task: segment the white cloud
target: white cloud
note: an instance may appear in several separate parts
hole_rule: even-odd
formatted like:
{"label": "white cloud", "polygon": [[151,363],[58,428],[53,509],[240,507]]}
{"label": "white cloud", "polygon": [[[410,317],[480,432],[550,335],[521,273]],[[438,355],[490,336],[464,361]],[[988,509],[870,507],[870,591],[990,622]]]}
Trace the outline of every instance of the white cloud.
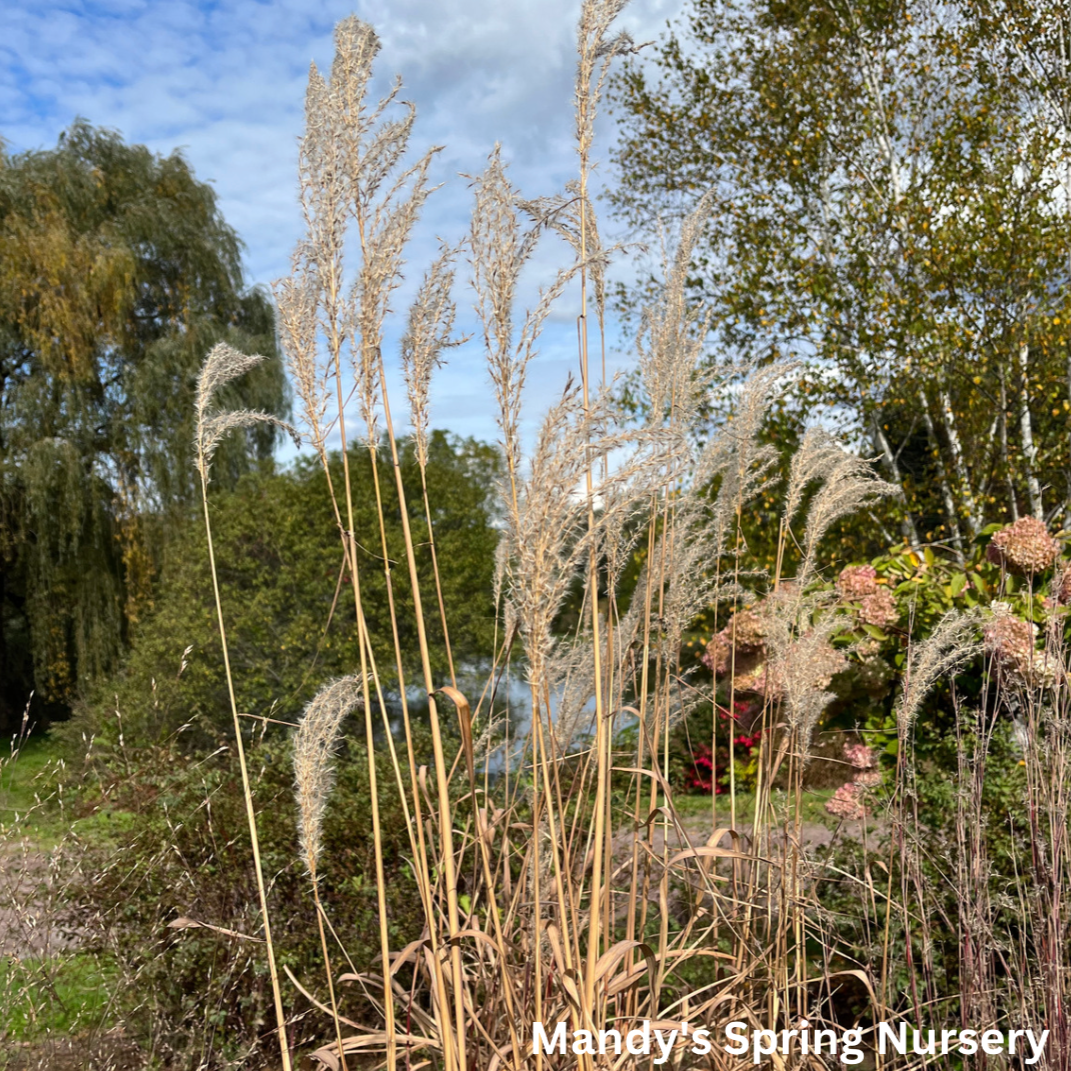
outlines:
{"label": "white cloud", "polygon": [[[200,178],[214,182],[225,217],[246,242],[249,279],[265,284],[285,273],[302,225],[296,191],[296,161],[308,64],[331,65],[333,23],[351,12],[351,0],[325,0],[313,6],[302,0],[223,0],[201,4],[185,0],[40,0],[5,12],[5,32],[0,47],[0,92],[5,98],[5,125],[0,130],[10,151],[48,147],[76,116],[121,131],[125,138],[165,153],[180,146]],[[409,259],[414,280],[434,254],[437,236],[456,239],[466,230],[471,194],[458,172],[477,173],[496,141],[501,141],[513,181],[529,196],[553,193],[573,174],[572,117],[573,39],[577,14],[575,0],[437,0],[358,0],[356,14],[376,27],[382,39],[375,89],[383,92],[396,72],[406,81],[403,97],[418,106],[414,144],[444,144],[434,177],[447,185],[430,201]],[[436,409],[441,423],[463,434],[495,437],[478,347],[469,345],[440,374]],[[575,303],[567,301],[548,326],[543,355],[532,373],[531,407],[537,411],[560,390],[567,371],[575,365]],[[636,0],[619,21],[640,41],[656,37],[667,19],[676,16],[683,0]],[[550,243],[537,259],[528,293],[551,274],[559,250]],[[603,150],[613,128],[603,123]],[[459,304],[468,305],[469,294],[459,289]]]}

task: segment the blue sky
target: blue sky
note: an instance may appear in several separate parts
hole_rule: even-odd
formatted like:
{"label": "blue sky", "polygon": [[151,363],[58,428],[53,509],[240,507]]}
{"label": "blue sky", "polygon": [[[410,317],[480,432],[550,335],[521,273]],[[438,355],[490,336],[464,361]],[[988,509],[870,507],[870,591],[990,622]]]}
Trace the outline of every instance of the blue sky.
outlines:
{"label": "blue sky", "polygon": [[[296,194],[296,154],[308,65],[330,66],[334,23],[352,12],[374,25],[382,40],[375,87],[381,90],[399,73],[419,113],[412,145],[445,144],[434,177],[446,186],[430,200],[408,260],[415,280],[434,254],[437,238],[457,239],[466,231],[471,192],[458,173],[478,173],[495,142],[500,141],[514,181],[528,197],[555,193],[573,174],[572,118],[573,38],[578,9],[574,0],[301,0],[194,2],[190,0],[18,0],[7,4],[0,50],[0,131],[9,151],[48,147],[76,116],[120,131],[128,141],[143,143],[162,153],[181,147],[199,178],[214,182],[225,217],[244,239],[249,279],[264,285],[284,274],[302,226]],[[479,347],[472,343],[453,352],[437,383],[432,420],[459,433],[494,439],[496,434]],[[568,297],[551,323],[529,390],[528,431],[575,363],[575,299]],[[679,12],[683,0],[635,0],[619,21],[639,41],[654,39]],[[564,252],[547,243],[526,281],[529,300]],[[599,151],[606,153],[613,125],[604,121]],[[463,310],[472,303],[465,282],[455,294]]]}

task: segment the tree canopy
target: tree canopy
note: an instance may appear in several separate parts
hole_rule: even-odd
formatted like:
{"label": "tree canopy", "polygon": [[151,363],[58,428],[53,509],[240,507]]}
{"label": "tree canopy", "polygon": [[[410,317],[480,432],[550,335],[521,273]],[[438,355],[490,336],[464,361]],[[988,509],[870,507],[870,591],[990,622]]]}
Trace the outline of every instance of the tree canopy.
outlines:
{"label": "tree canopy", "polygon": [[[31,689],[51,709],[66,707],[91,676],[108,668],[147,606],[161,532],[195,491],[191,462],[192,390],[204,353],[222,338],[240,348],[271,354],[275,349],[272,307],[266,294],[243,287],[239,239],[220,214],[213,189],[197,179],[179,152],[164,157],[79,121],[52,150],[0,155],[0,695],[0,723],[20,713]],[[268,361],[237,388],[241,403],[277,412],[285,408],[286,386],[278,361]],[[217,464],[217,480],[233,483],[253,456],[270,458],[275,432],[268,428],[230,443]]]}
{"label": "tree canopy", "polygon": [[[212,529],[238,700],[241,711],[293,723],[327,677],[352,673],[360,661],[354,605],[326,477],[318,461],[303,458],[283,473],[247,476],[235,490],[213,496]],[[122,731],[127,744],[156,743],[185,726],[180,740],[187,747],[215,746],[232,732],[204,526],[192,519],[175,540],[175,553],[167,555],[154,609],[120,671],[100,681],[69,728],[107,742]],[[471,670],[492,653],[495,621],[492,575],[498,533],[493,524],[494,482],[501,464],[494,448],[436,431],[429,438],[427,478],[443,596],[450,609],[450,642],[457,671]],[[360,590],[378,671],[388,699],[397,699],[398,684],[369,450],[355,445],[350,453]],[[435,590],[420,490],[420,475],[411,443],[404,443],[401,460],[423,590]],[[418,657],[412,596],[404,569],[395,569],[392,582],[402,649]],[[388,552],[393,564],[405,560],[405,547],[394,482],[380,473]],[[433,669],[447,683],[447,656],[437,613],[426,618]],[[410,685],[419,683],[419,662],[405,667]],[[340,457],[331,457],[336,487],[343,479]]]}
{"label": "tree canopy", "polygon": [[617,211],[640,231],[683,211],[710,190],[708,234],[694,261],[693,292],[711,302],[718,351],[762,361],[791,356],[806,363],[795,395],[799,410],[824,407],[905,492],[886,507],[908,542],[946,542],[956,555],[988,524],[1028,514],[1071,519],[1069,292],[1068,194],[1071,190],[1071,94],[1068,76],[1066,6],[1050,2],[909,0],[803,3],[782,0],[691,0],[688,16],[660,45],[651,62],[634,61],[615,87],[622,138],[615,158],[621,183],[613,195]]}

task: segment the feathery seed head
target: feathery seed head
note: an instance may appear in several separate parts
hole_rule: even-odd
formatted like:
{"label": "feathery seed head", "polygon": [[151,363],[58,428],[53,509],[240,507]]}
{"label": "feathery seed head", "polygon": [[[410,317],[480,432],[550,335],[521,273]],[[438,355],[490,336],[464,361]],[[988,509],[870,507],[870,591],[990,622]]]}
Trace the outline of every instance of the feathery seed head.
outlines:
{"label": "feathery seed head", "polygon": [[361,702],[360,678],[348,676],[330,682],[322,688],[306,707],[293,741],[293,759],[296,795],[299,813],[299,837],[305,865],[314,881],[317,877],[317,868],[322,849],[322,832],[323,818],[335,778],[335,754],[344,718]]}
{"label": "feathery seed head", "polygon": [[288,433],[299,447],[300,440],[294,428],[286,422],[268,413],[250,410],[214,410],[210,408],[216,391],[266,359],[260,355],[245,355],[224,343],[218,343],[207,356],[198,379],[195,404],[196,423],[195,432],[195,464],[205,484],[209,482],[212,459],[220,443],[229,431],[259,424],[271,425]]}
{"label": "feathery seed head", "polygon": [[982,650],[978,637],[978,628],[981,618],[978,612],[961,613],[957,611],[948,611],[940,620],[927,639],[912,650],[906,669],[903,688],[896,713],[899,732],[904,737],[909,732],[925,697],[937,681],[955,673]]}
{"label": "feathery seed head", "polygon": [[798,450],[792,459],[784,515],[784,525],[787,530],[799,509],[807,488],[816,481],[821,481],[821,486],[814,493],[809,505],[804,543],[805,555],[797,579],[804,585],[813,578],[817,567],[817,550],[822,537],[837,520],[854,512],[875,498],[899,493],[895,486],[875,477],[870,463],[849,452],[825,429],[814,427],[808,429]]}
{"label": "feathery seed head", "polygon": [[667,419],[688,426],[695,415],[699,401],[710,381],[710,374],[701,370],[705,339],[709,325],[709,311],[689,306],[686,290],[693,252],[709,217],[713,197],[708,192],[683,223],[672,265],[667,264],[665,285],[659,303],[644,310],[638,339],[640,379],[649,402],[649,419],[657,424]]}
{"label": "feathery seed head", "polygon": [[457,310],[451,294],[454,279],[453,260],[459,251],[455,248],[445,248],[427,273],[409,314],[408,327],[401,343],[402,362],[409,400],[418,463],[423,467],[427,464],[427,437],[429,418],[429,386],[433,370],[441,365],[443,349],[460,344],[460,340],[452,340],[450,336]]}
{"label": "feathery seed head", "polygon": [[627,5],[628,0],[583,0],[578,28],[577,54],[578,62],[576,81],[576,140],[582,160],[586,160],[594,135],[595,116],[613,58],[634,50],[632,38],[626,31],[608,37],[610,27]]}

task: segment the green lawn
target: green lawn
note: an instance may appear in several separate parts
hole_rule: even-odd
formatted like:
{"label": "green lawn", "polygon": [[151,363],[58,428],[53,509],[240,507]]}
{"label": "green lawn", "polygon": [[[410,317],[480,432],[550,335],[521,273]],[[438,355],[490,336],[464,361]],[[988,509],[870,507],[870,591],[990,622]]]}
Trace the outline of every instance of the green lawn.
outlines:
{"label": "green lawn", "polygon": [[75,816],[71,805],[76,801],[79,785],[55,744],[46,736],[31,738],[16,748],[9,748],[0,753],[0,846],[6,840],[29,838],[41,850],[54,849],[66,836],[76,835],[80,838],[107,839],[110,833],[122,827],[128,818],[124,813],[108,808],[97,808],[87,815]]}
{"label": "green lawn", "polygon": [[[5,1066],[3,1056],[4,1042],[34,1042],[50,1036],[72,1034],[108,1026],[108,1004],[114,988],[115,967],[110,957],[82,951],[58,951],[48,956],[0,957],[0,1070]],[[0,755],[0,851],[19,842],[33,852],[50,853],[68,837],[105,837],[125,816],[103,811],[75,819],[71,806],[77,785],[54,744],[46,737],[34,737],[15,748],[8,747]]]}
{"label": "green lawn", "polygon": [[35,737],[0,753],[0,839],[12,836],[28,836],[36,840],[41,833],[47,833],[50,840],[55,832],[53,828],[63,813],[61,789],[66,771],[65,766],[47,737]]}
{"label": "green lawn", "polygon": [[110,995],[114,989],[115,967],[109,958],[87,953],[74,952],[41,959],[33,958],[18,960],[0,958],[0,1008],[4,1012],[0,1027],[0,1041],[34,1041],[44,1037],[106,1028],[111,1025],[109,1018]]}
{"label": "green lawn", "polygon": [[[716,805],[716,821],[719,827],[730,825],[731,805],[727,793],[713,798],[709,795],[677,793],[672,796],[674,808],[681,820],[712,816],[712,807]],[[834,789],[805,791],[802,802],[802,821],[835,827],[838,821],[825,810],[825,803],[832,797]],[[753,794],[737,792],[735,813],[737,824],[750,824],[754,817],[755,799]],[[787,801],[784,792],[775,792],[773,802],[778,818],[784,817]],[[658,803],[661,807],[665,802],[664,797],[659,797]]]}

